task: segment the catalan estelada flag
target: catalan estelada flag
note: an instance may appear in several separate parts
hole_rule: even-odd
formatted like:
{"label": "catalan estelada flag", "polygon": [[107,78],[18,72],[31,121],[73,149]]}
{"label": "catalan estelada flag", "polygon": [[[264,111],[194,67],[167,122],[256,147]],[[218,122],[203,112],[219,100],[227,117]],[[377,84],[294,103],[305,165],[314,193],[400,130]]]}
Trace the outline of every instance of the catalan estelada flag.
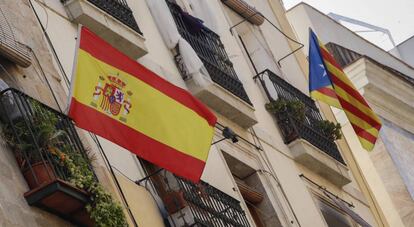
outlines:
{"label": "catalan estelada flag", "polygon": [[175,86],[120,52],[90,31],[85,27],[81,27],[78,38],[78,45],[71,88],[69,115],[79,127],[96,134],[123,147],[144,159],[168,170],[178,175],[196,182],[199,181],[207,159],[217,118],[198,100],[185,90]]}
{"label": "catalan estelada flag", "polygon": [[381,121],[373,111],[365,100],[357,90],[338,64],[322,43],[317,37],[314,32],[310,30],[309,59],[309,88],[311,96],[315,99],[320,100],[332,106],[343,109],[360,141],[363,148],[369,151],[372,150],[378,137],[379,131],[381,127]]}

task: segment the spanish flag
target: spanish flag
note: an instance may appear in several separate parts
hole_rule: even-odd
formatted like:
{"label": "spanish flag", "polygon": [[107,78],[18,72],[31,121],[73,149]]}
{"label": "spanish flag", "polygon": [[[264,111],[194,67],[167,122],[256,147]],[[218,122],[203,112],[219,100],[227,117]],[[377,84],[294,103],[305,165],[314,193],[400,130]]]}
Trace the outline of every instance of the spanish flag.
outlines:
{"label": "spanish flag", "polygon": [[381,121],[345,74],[341,68],[312,30],[310,30],[309,59],[309,88],[311,96],[315,99],[320,100],[332,106],[343,109],[353,128],[358,137],[363,148],[369,151],[372,150],[378,137],[381,126]]}
{"label": "spanish flag", "polygon": [[200,179],[210,149],[216,117],[198,100],[185,90],[175,86],[120,52],[93,33],[85,27],[81,27],[78,38],[77,52],[74,67],[74,74],[72,78],[70,102],[68,115],[73,119],[77,126],[109,140],[123,147],[142,158],[168,170],[178,175],[196,182]]}

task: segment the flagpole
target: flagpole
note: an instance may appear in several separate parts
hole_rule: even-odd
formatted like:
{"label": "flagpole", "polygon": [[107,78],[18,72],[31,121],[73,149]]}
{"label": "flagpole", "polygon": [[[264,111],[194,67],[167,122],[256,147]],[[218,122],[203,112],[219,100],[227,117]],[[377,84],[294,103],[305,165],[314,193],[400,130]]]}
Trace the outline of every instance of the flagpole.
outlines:
{"label": "flagpole", "polygon": [[69,87],[67,102],[67,105],[64,111],[65,111],[65,114],[68,114],[70,105],[71,103],[71,98],[73,93],[73,89],[75,80],[76,68],[78,61],[78,53],[80,45],[81,35],[82,24],[79,24],[77,33],[76,42],[75,52],[73,62],[72,72],[70,80]]}

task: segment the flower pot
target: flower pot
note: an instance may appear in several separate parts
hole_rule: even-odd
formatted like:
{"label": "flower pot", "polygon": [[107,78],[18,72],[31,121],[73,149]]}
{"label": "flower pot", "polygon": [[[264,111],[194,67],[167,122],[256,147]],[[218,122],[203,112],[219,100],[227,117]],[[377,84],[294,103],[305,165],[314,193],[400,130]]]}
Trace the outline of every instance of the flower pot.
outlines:
{"label": "flower pot", "polygon": [[45,162],[38,162],[31,165],[31,168],[28,168],[23,171],[23,175],[30,189],[33,189],[38,187],[43,184],[47,183],[56,179],[52,166],[49,163]]}
{"label": "flower pot", "polygon": [[35,206],[58,215],[66,220],[70,221],[77,226],[86,227],[91,227],[95,226],[94,221],[90,217],[85,207],[90,202],[90,195],[85,191],[78,188],[71,184],[60,179],[57,178],[53,180],[43,184],[34,189],[24,193],[24,197],[30,206]]}

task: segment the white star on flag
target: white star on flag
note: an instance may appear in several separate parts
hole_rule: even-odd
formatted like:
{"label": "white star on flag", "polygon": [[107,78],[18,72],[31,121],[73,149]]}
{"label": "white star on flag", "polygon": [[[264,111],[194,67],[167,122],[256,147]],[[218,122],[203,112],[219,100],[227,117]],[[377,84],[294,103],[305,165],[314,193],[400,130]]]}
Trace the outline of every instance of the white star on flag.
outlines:
{"label": "white star on flag", "polygon": [[319,65],[323,70],[324,74],[321,76],[324,77],[328,74],[327,73],[323,64],[319,64]]}

